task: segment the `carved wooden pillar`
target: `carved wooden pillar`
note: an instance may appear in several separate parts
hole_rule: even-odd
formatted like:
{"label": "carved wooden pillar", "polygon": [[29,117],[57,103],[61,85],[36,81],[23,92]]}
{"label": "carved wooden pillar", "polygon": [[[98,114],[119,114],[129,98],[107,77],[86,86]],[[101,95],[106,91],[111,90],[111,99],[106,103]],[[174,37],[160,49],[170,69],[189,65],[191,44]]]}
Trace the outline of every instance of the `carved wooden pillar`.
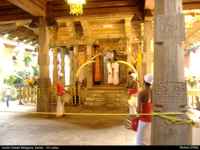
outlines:
{"label": "carved wooden pillar", "polygon": [[141,59],[142,57],[143,52],[142,41],[143,40],[142,37],[141,23],[143,23],[139,20],[133,20],[132,23],[132,31],[133,29],[132,41],[134,57],[135,58],[134,60],[136,63],[136,68],[138,73],[138,77],[140,81],[143,81],[142,65]]}
{"label": "carved wooden pillar", "polygon": [[39,79],[39,92],[37,104],[37,111],[40,112],[49,112],[50,110],[51,89],[51,84],[49,74],[49,38],[48,29],[46,21],[46,19],[42,17],[40,17],[39,22],[40,20],[39,27],[39,44],[40,46],[38,59],[39,63],[40,76]]}
{"label": "carved wooden pillar", "polygon": [[[187,110],[187,103],[186,84],[184,79],[183,52],[184,52],[181,47],[181,43],[184,39],[185,35],[184,24],[184,16],[185,15],[181,14],[182,8],[182,0],[156,0],[155,19],[155,41],[154,64],[154,75],[153,96],[154,112],[183,112]],[[166,120],[154,115],[152,125],[152,145],[184,145],[191,144],[191,126],[187,124],[179,125],[167,122]],[[177,118],[188,118],[184,115],[178,115]]]}
{"label": "carved wooden pillar", "polygon": [[134,62],[133,54],[132,39],[132,24],[131,19],[133,18],[126,18],[125,21],[125,25],[124,23],[125,27],[125,32],[127,40],[126,41],[127,56],[127,62],[132,64],[134,63],[133,60]]}
{"label": "carved wooden pillar", "polygon": [[133,65],[134,63],[133,52],[132,41],[129,39],[127,39],[127,44],[126,42],[127,46],[126,44],[127,50],[127,62]]}
{"label": "carved wooden pillar", "polygon": [[149,73],[153,73],[153,17],[145,17],[144,26],[144,57],[143,61],[145,65],[144,64],[145,69],[144,70],[144,74]]}

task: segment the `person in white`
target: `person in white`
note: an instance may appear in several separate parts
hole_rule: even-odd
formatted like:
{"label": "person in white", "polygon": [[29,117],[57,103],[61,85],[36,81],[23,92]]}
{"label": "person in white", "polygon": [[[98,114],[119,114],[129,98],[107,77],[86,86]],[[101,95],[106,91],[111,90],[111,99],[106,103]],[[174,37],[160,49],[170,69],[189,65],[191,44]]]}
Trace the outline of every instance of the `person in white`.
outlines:
{"label": "person in white", "polygon": [[[150,145],[151,143],[151,116],[140,115],[139,121],[138,123],[138,127],[136,135],[136,145]],[[152,95],[151,90],[151,86],[153,82],[153,76],[151,74],[147,74],[146,76],[145,74],[144,81],[145,86],[144,90],[141,91],[138,96],[138,105],[142,107],[142,109],[146,109],[142,106],[147,105],[151,104],[151,99]],[[150,108],[151,110],[139,110],[139,113],[144,113],[144,112],[145,111],[145,113],[151,113],[152,112],[152,104]]]}
{"label": "person in white", "polygon": [[6,106],[9,107],[9,102],[11,99],[11,90],[9,86],[7,86],[5,92],[6,102]]}
{"label": "person in white", "polygon": [[108,59],[107,66],[108,80],[108,84],[112,84],[113,82],[113,77],[112,64],[111,59]]}
{"label": "person in white", "polygon": [[119,65],[116,61],[116,58],[114,63],[112,63],[113,75],[113,83],[114,85],[118,85],[119,83]]}
{"label": "person in white", "polygon": [[[129,109],[129,114],[132,115],[137,113],[136,109],[137,111],[137,93],[133,94],[131,94],[129,100],[128,99]],[[132,80],[136,80],[137,79],[137,75],[135,73],[131,73],[131,75],[130,75],[132,78]],[[137,87],[136,88],[137,90]]]}

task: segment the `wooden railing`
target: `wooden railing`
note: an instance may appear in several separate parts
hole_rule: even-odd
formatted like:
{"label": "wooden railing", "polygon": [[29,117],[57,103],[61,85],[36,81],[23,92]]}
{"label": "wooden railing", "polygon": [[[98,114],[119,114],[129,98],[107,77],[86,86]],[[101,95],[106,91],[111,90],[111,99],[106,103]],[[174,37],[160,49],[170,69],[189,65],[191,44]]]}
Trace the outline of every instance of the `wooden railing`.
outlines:
{"label": "wooden railing", "polygon": [[19,102],[25,103],[23,104],[30,104],[28,103],[32,104],[36,104],[37,100],[38,90],[38,86],[18,86],[16,87],[17,91],[17,100],[18,98]]}

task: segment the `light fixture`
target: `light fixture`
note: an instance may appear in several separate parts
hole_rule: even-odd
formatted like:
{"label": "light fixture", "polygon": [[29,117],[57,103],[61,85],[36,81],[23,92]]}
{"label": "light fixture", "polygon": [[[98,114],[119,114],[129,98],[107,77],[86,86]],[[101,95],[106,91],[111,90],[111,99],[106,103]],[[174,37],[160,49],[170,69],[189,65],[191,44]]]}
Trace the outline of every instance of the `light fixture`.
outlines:
{"label": "light fixture", "polygon": [[83,5],[86,4],[86,0],[65,0],[67,4],[68,3],[70,7],[70,14],[72,15],[76,15],[76,16],[84,14],[83,13]]}

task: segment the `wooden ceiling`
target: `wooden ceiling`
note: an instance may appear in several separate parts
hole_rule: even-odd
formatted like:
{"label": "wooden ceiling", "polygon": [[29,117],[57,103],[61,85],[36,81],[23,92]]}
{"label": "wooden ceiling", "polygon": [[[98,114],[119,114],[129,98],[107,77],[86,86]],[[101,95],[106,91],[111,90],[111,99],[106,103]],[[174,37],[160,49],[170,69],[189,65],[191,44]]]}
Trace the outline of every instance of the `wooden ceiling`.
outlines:
{"label": "wooden ceiling", "polygon": [[[65,17],[69,18],[73,18],[73,17],[69,15],[69,7],[64,0],[0,0],[0,22],[6,21],[10,21],[32,19],[33,16],[43,16],[59,18]],[[119,15],[123,15],[134,14],[140,16],[144,15],[144,8],[147,9],[153,9],[154,7],[154,0],[87,0],[87,4],[84,7],[84,12],[83,16],[92,16]],[[200,0],[183,0],[184,5],[184,9],[191,9],[200,8]]]}
{"label": "wooden ceiling", "polygon": [[[200,0],[183,0],[183,9],[187,10],[192,9],[199,9],[200,7]],[[153,10],[155,7],[155,0],[145,0],[145,9],[148,9]]]}
{"label": "wooden ceiling", "polygon": [[183,8],[186,10],[195,9],[199,9],[200,7],[200,0],[183,0],[183,5],[184,3]]}
{"label": "wooden ceiling", "polygon": [[29,19],[33,16],[31,15],[20,8],[12,4],[6,0],[0,0],[0,21],[7,21],[18,20],[23,18],[24,19]]}
{"label": "wooden ceiling", "polygon": [[[125,27],[125,20],[134,17],[133,19],[143,21],[145,13],[144,9],[154,9],[154,5],[153,0],[87,0],[87,3],[84,7],[84,14],[78,17],[69,15],[69,7],[64,0],[0,0],[0,34],[8,33],[18,37],[23,40],[25,38],[31,40],[36,41],[37,37],[37,29],[32,28],[30,25],[31,20],[38,16],[44,16],[50,21],[54,19],[58,22],[59,28],[58,34],[61,40],[66,41],[67,37],[69,39],[77,34],[76,29],[75,22],[79,22],[82,27],[84,32],[82,36],[86,38],[92,34],[96,34],[96,38],[109,37],[117,38],[126,36]],[[184,9],[191,9],[200,8],[200,0],[183,0]],[[21,25],[17,23],[22,20],[26,20]],[[55,22],[53,21],[51,24]]]}
{"label": "wooden ceiling", "polygon": [[[120,15],[126,14],[126,15],[135,13],[138,15],[139,11],[140,13],[143,11],[144,5],[144,0],[87,0],[87,4],[84,7],[84,12],[83,16],[103,16],[111,14],[113,15],[118,14],[122,14]],[[69,14],[69,5],[64,2],[64,0],[52,0],[47,2],[47,12],[48,16],[57,17],[71,17]]]}
{"label": "wooden ceiling", "polygon": [[[0,21],[7,21],[25,19],[30,19],[34,16],[38,16],[57,17],[71,17],[69,14],[69,8],[68,4],[66,4],[64,0],[0,0]],[[144,0],[87,0],[87,4],[84,7],[84,16],[106,15],[113,14],[111,15],[118,14],[128,14],[137,13],[139,9],[141,13],[142,11],[143,13],[144,4]]]}
{"label": "wooden ceiling", "polygon": [[[84,38],[89,37],[91,33],[95,33],[97,36],[97,38],[108,37],[124,37],[124,25],[123,21],[126,17],[130,17],[137,16],[136,19],[143,20],[144,10],[144,0],[87,0],[87,3],[84,7],[84,15],[77,17],[69,15],[69,7],[64,0],[9,0],[0,0],[0,34],[4,34],[7,33],[12,34],[13,37],[17,35],[20,39],[26,38],[35,40],[35,37],[37,37],[37,33],[32,31],[36,30],[30,27],[30,20],[34,20],[36,25],[37,27],[37,23],[34,17],[41,16],[45,16],[49,22],[53,18],[55,18],[59,25],[58,35],[60,40],[67,41],[67,39],[72,39],[77,33],[75,24],[78,20],[83,28],[84,34]],[[20,21],[18,20],[28,20],[24,24],[19,26],[15,23]],[[18,28],[24,27],[29,32],[25,32],[19,33]],[[88,21],[84,21],[85,18]],[[34,34],[33,36],[30,34]]]}

